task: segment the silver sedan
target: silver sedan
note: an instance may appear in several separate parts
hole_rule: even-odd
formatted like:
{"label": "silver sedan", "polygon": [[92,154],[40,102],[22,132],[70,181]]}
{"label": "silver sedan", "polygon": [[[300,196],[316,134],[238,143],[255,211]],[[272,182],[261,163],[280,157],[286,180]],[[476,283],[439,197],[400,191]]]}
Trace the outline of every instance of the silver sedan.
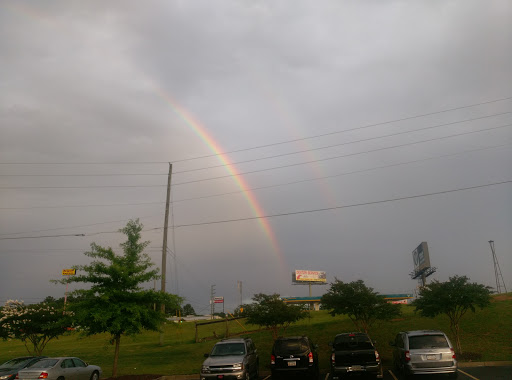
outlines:
{"label": "silver sedan", "polygon": [[99,380],[102,374],[100,366],[90,365],[78,358],[74,357],[56,357],[54,358],[46,358],[39,361],[30,367],[18,372],[16,379],[23,380],[36,379],[59,380]]}

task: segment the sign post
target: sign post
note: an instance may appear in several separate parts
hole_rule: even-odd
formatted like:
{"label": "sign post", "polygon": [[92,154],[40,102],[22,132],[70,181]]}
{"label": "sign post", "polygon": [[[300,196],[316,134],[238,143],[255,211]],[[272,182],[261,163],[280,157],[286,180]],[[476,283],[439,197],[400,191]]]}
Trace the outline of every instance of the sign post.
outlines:
{"label": "sign post", "polygon": [[76,269],[63,269],[62,271],[62,275],[64,276],[68,276],[68,280],[66,282],[66,288],[64,302],[64,313],[66,308],[68,290],[69,278],[70,275],[75,275],[76,273]]}

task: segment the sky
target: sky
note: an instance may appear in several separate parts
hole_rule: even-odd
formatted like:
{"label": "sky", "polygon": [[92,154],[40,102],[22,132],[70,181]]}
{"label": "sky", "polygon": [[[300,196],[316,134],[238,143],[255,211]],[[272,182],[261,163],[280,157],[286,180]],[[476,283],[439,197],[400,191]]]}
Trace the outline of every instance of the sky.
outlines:
{"label": "sky", "polygon": [[[512,4],[509,0],[477,1],[259,1],[226,0],[212,1],[0,1],[0,304],[11,298],[40,303],[46,296],[63,297],[66,289],[49,281],[62,278],[62,270],[91,262],[84,254],[93,242],[119,252],[124,235],[118,232],[132,218],[144,224],[143,240],[151,241],[146,251],[157,268],[161,267],[166,194],[169,167],[172,163],[171,190],[166,267],[166,290],[184,297],[198,313],[209,313],[213,285],[216,297],[224,297],[226,312],[258,293],[308,297],[308,286],[291,284],[293,270],[326,271],[328,284],[311,287],[314,296],[321,296],[335,279],[347,282],[361,279],[381,294],[416,293],[418,282],[409,275],[414,269],[412,250],[427,241],[434,273],[427,280],[447,281],[452,275],[468,276],[472,281],[496,287],[495,272],[489,240],[493,240],[505,288],[512,290]],[[159,281],[143,286],[160,289]]]}

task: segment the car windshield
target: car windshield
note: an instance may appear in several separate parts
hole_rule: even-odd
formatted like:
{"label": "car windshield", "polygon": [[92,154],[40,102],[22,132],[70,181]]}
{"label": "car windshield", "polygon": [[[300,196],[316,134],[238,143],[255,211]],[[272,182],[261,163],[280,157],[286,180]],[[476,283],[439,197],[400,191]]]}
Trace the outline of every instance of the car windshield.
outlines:
{"label": "car windshield", "polygon": [[282,340],[277,340],[275,343],[275,352],[277,353],[286,355],[302,353],[308,350],[308,345],[306,339],[286,339]]}
{"label": "car windshield", "polygon": [[17,368],[22,368],[29,362],[34,358],[17,358],[8,361],[0,365],[0,369]]}
{"label": "car windshield", "polygon": [[30,368],[50,368],[54,366],[58,361],[58,359],[45,359],[41,360],[32,365]]}
{"label": "car windshield", "polygon": [[435,348],[448,348],[449,345],[446,339],[443,335],[424,335],[420,336],[409,336],[409,349],[414,349]]}
{"label": "car windshield", "polygon": [[363,335],[342,335],[336,337],[333,345],[334,349],[339,350],[351,350],[362,349],[360,350],[368,349],[372,349],[373,345],[371,341],[367,336]]}
{"label": "car windshield", "polygon": [[219,356],[240,355],[244,355],[245,353],[245,347],[244,343],[222,343],[220,344],[216,344],[212,350],[210,357],[211,356]]}

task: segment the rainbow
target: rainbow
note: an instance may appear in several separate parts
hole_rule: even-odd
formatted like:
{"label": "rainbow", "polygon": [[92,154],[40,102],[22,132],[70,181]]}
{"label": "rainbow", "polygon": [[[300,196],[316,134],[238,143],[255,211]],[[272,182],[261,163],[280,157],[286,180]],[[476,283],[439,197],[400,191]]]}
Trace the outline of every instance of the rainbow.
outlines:
{"label": "rainbow", "polygon": [[276,236],[264,214],[263,210],[256,198],[253,192],[251,192],[249,186],[238,172],[223,150],[203,125],[184,108],[177,103],[170,95],[159,88],[158,93],[171,107],[173,111],[199,137],[217,157],[222,164],[225,165],[227,171],[233,176],[234,180],[238,186],[243,192],[248,203],[253,212],[258,218],[260,226],[265,234],[268,238],[280,262],[283,272],[288,272],[286,261],[278,243]]}

